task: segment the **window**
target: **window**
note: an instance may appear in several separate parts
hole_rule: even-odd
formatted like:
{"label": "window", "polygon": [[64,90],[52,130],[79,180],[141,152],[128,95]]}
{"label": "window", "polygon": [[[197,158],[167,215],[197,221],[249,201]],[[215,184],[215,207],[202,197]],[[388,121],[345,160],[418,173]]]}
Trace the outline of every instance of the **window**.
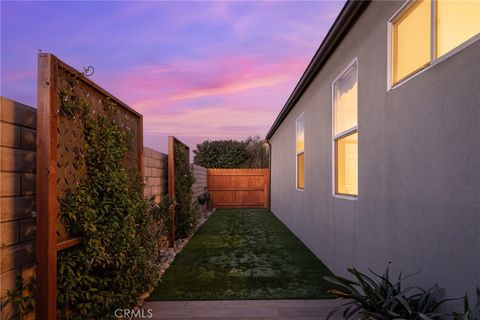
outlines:
{"label": "window", "polygon": [[480,33],[480,0],[411,0],[390,20],[391,40],[391,77],[390,82],[394,85],[409,77],[424,68],[435,63],[438,59]]}
{"label": "window", "polygon": [[430,61],[430,10],[429,1],[417,1],[407,9],[395,23],[393,27],[394,51],[394,82],[396,83],[420,69],[428,65]]}
{"label": "window", "polygon": [[447,53],[469,39],[480,33],[480,1],[476,0],[463,1],[459,0],[455,1],[442,0],[437,2],[436,7],[436,41],[437,45],[436,50],[436,56],[437,58]]}
{"label": "window", "polygon": [[334,157],[334,194],[357,197],[358,193],[358,131],[357,120],[358,98],[358,64],[355,59],[338,78],[333,82],[333,135]]}
{"label": "window", "polygon": [[335,142],[337,165],[336,175],[337,189],[335,193],[349,195],[358,195],[358,145],[357,141],[358,133],[354,133],[338,139]]}
{"label": "window", "polygon": [[304,113],[296,120],[296,185],[297,189],[304,189],[304,139],[305,134],[304,125]]}

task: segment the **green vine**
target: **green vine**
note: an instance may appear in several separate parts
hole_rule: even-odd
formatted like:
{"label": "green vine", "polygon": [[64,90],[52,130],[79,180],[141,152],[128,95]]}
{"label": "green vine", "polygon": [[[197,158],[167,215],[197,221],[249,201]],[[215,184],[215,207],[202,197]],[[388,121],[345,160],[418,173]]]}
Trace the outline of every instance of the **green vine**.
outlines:
{"label": "green vine", "polygon": [[84,116],[90,111],[90,107],[86,100],[80,98],[76,91],[80,83],[77,77],[69,77],[67,80],[68,86],[61,88],[59,92],[59,96],[61,107],[59,110],[59,115],[69,119],[73,119],[77,116]]}
{"label": "green vine", "polygon": [[36,291],[36,278],[32,277],[28,279],[24,279],[19,275],[16,280],[16,284],[13,290],[7,290],[7,296],[6,305],[10,304],[18,311],[22,320],[23,316],[29,313],[34,311],[36,308],[36,301],[35,297]]}
{"label": "green vine", "polygon": [[143,199],[141,192],[142,184],[136,171],[124,168],[124,161],[132,143],[133,136],[113,120],[118,112],[118,106],[107,98],[102,101],[104,112],[96,115],[91,111],[91,106],[77,91],[77,82],[68,80],[68,85],[60,91],[61,106],[58,115],[71,119],[79,118],[82,122],[85,141],[82,165],[85,171],[84,179],[68,193],[60,202],[60,216],[72,237],[81,237],[81,244],[59,252],[57,263],[57,299],[58,315],[60,319],[103,319],[114,318],[114,310],[118,308],[129,308],[135,305],[139,296],[156,285],[159,279],[159,274],[154,263],[158,249],[158,240],[165,231],[162,225],[163,210],[153,209],[149,202]]}
{"label": "green vine", "polygon": [[[133,133],[125,130],[114,120],[119,111],[117,105],[107,98],[102,101],[103,113],[94,113],[89,102],[81,96],[79,77],[72,76],[66,80],[66,85],[60,89],[58,96],[60,100],[59,116],[72,120],[79,119],[82,125],[85,144],[78,164],[84,173],[83,179],[60,200],[60,216],[70,236],[82,238],[80,244],[59,252],[57,259],[57,314],[59,319],[113,319],[115,308],[130,308],[137,304],[141,294],[157,285],[160,274],[155,263],[158,258],[159,246],[167,231],[169,206],[176,204],[176,236],[181,239],[190,236],[195,228],[195,213],[192,207],[191,192],[194,178],[189,167],[188,155],[179,146],[175,146],[175,199],[173,203],[166,198],[159,204],[155,204],[153,199],[145,200],[142,194],[142,182],[136,170],[125,169],[124,161],[132,146]],[[23,316],[35,308],[35,279],[28,280],[18,279],[16,288],[8,292],[7,302],[15,306]]]}
{"label": "green vine", "polygon": [[176,204],[175,215],[175,222],[176,238],[187,238],[193,233],[196,221],[196,214],[192,205],[192,187],[195,180],[190,168],[188,155],[185,151],[184,148],[176,143],[174,147],[175,185],[175,200]]}

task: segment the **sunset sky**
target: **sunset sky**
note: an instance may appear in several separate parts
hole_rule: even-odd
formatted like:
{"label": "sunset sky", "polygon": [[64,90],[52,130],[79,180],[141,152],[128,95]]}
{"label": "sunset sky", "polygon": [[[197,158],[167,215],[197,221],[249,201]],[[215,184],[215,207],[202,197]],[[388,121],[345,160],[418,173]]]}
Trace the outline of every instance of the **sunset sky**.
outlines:
{"label": "sunset sky", "polygon": [[242,139],[252,135],[264,136],[287,99],[343,5],[343,1],[283,2],[125,2],[9,2],[1,1],[1,95],[35,107],[36,99],[37,54],[39,49],[53,54],[80,71],[83,66],[93,65],[95,70],[92,80],[144,115],[144,145],[166,152],[167,135],[175,135],[192,147],[206,139]]}

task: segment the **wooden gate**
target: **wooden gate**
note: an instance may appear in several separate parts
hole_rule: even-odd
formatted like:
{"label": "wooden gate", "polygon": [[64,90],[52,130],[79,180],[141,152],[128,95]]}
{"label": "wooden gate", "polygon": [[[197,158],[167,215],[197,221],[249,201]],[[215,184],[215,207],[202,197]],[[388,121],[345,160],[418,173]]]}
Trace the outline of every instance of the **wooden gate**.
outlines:
{"label": "wooden gate", "polygon": [[208,189],[211,195],[213,206],[217,208],[239,208],[246,207],[269,208],[269,169],[208,169]]}

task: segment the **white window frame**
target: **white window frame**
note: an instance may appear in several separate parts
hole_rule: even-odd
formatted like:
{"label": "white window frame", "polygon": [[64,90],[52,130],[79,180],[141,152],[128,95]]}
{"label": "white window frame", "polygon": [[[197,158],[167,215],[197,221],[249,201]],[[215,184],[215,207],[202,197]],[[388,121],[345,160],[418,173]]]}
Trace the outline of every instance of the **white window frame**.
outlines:
{"label": "white window frame", "polygon": [[[359,90],[358,75],[359,70],[358,57],[355,57],[342,71],[332,82],[332,147],[332,196],[335,198],[343,199],[347,200],[358,201],[360,190],[358,190],[358,194],[355,196],[351,195],[339,194],[336,191],[336,183],[337,185],[336,176],[336,150],[335,145],[337,140],[350,134],[356,131],[358,135],[358,115],[359,111],[358,94]],[[335,135],[335,85],[338,80],[342,78],[349,69],[356,64],[357,66],[357,125],[353,127],[339,133]],[[359,161],[358,154],[357,156]]]}
{"label": "white window frame", "polygon": [[[295,188],[297,191],[301,191],[303,192],[305,188],[305,139],[305,134],[306,130],[304,112],[303,112],[296,118],[295,127],[295,165],[296,163],[295,170]],[[298,188],[298,155],[303,152],[299,152],[297,150],[297,140],[298,124],[298,120],[303,117],[304,125],[304,142],[303,140],[304,146],[303,153],[304,155],[304,188]]]}
{"label": "white window frame", "polygon": [[393,75],[393,45],[394,47],[392,32],[394,23],[413,5],[416,0],[407,0],[394,14],[388,21],[387,40],[387,92],[398,87],[433,67],[434,66],[466,48],[480,39],[480,34],[477,35],[469,39],[438,58],[436,56],[436,31],[437,9],[436,11],[437,0],[431,0],[431,10],[430,15],[431,15],[430,38],[430,60],[427,66],[413,72],[408,76],[394,84]]}

